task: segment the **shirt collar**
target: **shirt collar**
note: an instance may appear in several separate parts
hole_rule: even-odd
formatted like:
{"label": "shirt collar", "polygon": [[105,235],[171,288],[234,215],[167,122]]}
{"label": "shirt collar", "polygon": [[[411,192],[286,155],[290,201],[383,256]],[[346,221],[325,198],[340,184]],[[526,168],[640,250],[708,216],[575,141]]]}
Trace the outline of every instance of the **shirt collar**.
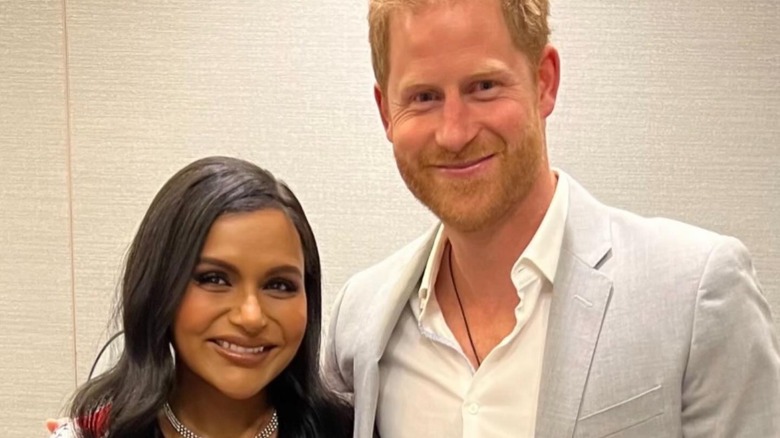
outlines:
{"label": "shirt collar", "polygon": [[444,226],[440,225],[437,230],[433,245],[432,250],[427,261],[418,293],[419,303],[419,309],[421,313],[426,307],[430,295],[429,293],[433,288],[436,277],[437,278],[447,240],[443,235]]}
{"label": "shirt collar", "polygon": [[529,244],[518,259],[513,267],[512,272],[517,272],[525,263],[529,263],[536,267],[549,282],[553,283],[556,275],[559,262],[568,210],[569,198],[569,186],[568,181],[562,172],[556,172],[558,179],[555,191],[551,202],[540,225]]}

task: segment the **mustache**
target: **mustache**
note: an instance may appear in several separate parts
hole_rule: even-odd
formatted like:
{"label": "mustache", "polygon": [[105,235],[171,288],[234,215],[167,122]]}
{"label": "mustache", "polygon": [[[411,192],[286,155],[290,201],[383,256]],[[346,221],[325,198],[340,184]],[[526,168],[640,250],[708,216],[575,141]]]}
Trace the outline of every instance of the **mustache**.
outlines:
{"label": "mustache", "polygon": [[429,152],[422,158],[423,164],[437,166],[444,166],[455,165],[477,161],[482,159],[488,156],[498,154],[506,150],[507,144],[500,140],[489,141],[481,140],[474,140],[458,151],[453,152],[437,145],[426,148]]}

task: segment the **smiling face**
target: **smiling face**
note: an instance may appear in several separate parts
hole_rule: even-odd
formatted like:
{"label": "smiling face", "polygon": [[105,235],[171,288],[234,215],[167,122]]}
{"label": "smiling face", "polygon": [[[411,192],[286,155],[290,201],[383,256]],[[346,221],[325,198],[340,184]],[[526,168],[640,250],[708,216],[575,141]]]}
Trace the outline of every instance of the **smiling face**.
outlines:
{"label": "smiling face", "polygon": [[176,352],[178,381],[180,387],[213,389],[235,401],[264,396],[266,386],[287,367],[300,347],[307,325],[307,306],[304,282],[304,256],[300,238],[294,225],[284,213],[277,209],[265,209],[253,212],[224,214],[213,223],[206,238],[200,257],[176,315],[173,326],[174,348]]}
{"label": "smiling face", "polygon": [[[386,89],[376,88],[375,93],[388,138],[392,142],[399,171],[411,192],[446,224],[462,231],[475,231],[500,221],[525,198],[548,165],[543,133],[543,119],[553,110],[548,101],[540,106],[547,77],[538,74],[536,66],[513,43],[497,0],[437,2],[419,9],[396,11],[390,21],[389,74]],[[557,62],[557,54],[548,50],[545,55]],[[541,76],[543,88],[537,87]]]}

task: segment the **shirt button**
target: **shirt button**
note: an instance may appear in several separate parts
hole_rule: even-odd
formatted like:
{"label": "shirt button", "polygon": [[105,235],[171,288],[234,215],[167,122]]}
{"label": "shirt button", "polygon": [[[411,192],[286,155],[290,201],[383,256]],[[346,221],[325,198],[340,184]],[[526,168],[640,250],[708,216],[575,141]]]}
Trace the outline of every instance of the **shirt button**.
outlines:
{"label": "shirt button", "polygon": [[476,415],[479,411],[479,405],[476,403],[470,403],[467,409],[469,414]]}

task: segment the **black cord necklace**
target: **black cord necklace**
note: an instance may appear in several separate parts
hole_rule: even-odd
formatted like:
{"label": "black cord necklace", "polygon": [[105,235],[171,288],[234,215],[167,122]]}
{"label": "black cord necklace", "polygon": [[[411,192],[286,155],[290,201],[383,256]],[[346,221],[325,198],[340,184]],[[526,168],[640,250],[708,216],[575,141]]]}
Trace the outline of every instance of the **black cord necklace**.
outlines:
{"label": "black cord necklace", "polygon": [[448,256],[448,264],[451,282],[458,302],[460,311],[463,319],[466,330],[470,345],[477,362],[477,367],[481,366],[481,361],[474,344],[470,329],[456,284],[454,277],[454,273],[452,267],[452,248],[451,244],[447,246],[449,247]]}

